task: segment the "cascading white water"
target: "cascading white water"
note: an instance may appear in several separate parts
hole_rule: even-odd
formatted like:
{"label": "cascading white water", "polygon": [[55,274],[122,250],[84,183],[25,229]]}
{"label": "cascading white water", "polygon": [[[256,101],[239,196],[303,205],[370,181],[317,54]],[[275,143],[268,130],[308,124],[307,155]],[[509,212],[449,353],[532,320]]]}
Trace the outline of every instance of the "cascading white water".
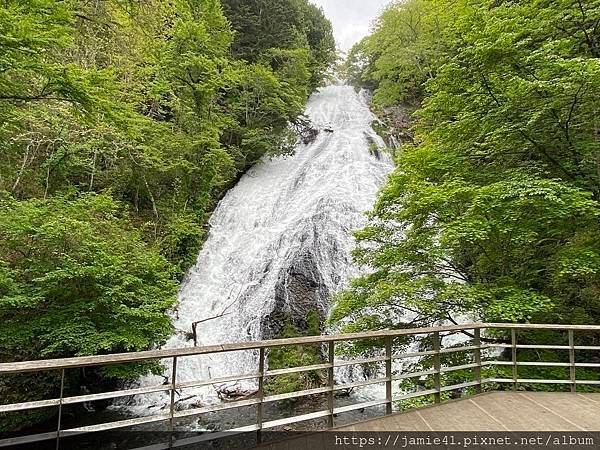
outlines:
{"label": "cascading white water", "polygon": [[[385,144],[370,127],[375,116],[369,110],[365,94],[357,94],[350,86],[330,86],[311,96],[306,113],[320,132],[314,143],[299,144],[294,155],[266,160],[249,171],[221,202],[212,217],[208,239],[181,289],[179,305],[174,324],[178,332],[166,345],[171,348],[193,346],[190,336],[192,323],[220,315],[228,307],[227,314],[198,325],[198,346],[273,338],[281,328],[284,318],[299,321],[311,309],[323,316],[328,313],[330,296],[346,286],[349,279],[359,273],[351,261],[350,253],[354,246],[352,232],[365,224],[365,212],[373,207],[377,192],[394,166],[389,157],[372,149],[372,142],[381,147]],[[182,358],[178,361],[177,378],[180,382],[256,372],[256,354],[241,353]],[[208,404],[218,401],[214,386],[181,392],[180,401],[185,404]],[[133,408],[141,412],[148,409],[166,407],[168,399],[163,393],[139,398]],[[149,376],[142,384],[159,384],[162,379]]]}

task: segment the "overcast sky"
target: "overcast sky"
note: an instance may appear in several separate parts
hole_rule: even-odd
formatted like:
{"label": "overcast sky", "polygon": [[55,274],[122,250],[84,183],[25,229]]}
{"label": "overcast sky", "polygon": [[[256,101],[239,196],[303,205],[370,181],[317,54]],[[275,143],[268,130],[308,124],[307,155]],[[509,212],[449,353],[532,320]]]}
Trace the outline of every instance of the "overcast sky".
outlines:
{"label": "overcast sky", "polygon": [[347,51],[357,42],[363,37],[367,35],[371,27],[373,21],[391,0],[310,0],[316,4],[322,6],[327,16],[333,23],[335,36],[339,47],[342,51]]}

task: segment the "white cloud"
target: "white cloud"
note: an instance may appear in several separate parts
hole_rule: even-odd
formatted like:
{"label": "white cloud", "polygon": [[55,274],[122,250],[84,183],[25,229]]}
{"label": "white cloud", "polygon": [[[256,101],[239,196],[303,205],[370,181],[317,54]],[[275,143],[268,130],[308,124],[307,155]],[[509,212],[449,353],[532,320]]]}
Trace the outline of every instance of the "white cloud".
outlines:
{"label": "white cloud", "polygon": [[390,0],[310,0],[317,5],[323,7],[326,15],[332,22],[337,43],[339,48],[344,51],[348,51],[351,47],[369,33],[372,24],[382,11],[385,6],[390,3]]}

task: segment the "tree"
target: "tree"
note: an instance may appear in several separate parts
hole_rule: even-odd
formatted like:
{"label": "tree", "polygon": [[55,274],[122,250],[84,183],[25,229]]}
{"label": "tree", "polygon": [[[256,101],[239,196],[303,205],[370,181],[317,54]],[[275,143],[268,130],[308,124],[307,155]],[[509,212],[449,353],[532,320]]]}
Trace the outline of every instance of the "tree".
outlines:
{"label": "tree", "polygon": [[[599,311],[600,255],[597,157],[599,153],[597,99],[600,92],[600,82],[595,29],[600,18],[600,3],[565,0],[560,2],[455,2],[453,20],[445,25],[443,66],[438,67],[419,102],[424,105],[417,113],[416,144],[401,147],[397,169],[380,196],[369,226],[357,235],[361,244],[356,253],[357,261],[373,271],[354,282],[352,288],[340,297],[332,318],[353,330],[430,324],[440,320],[455,320],[462,315],[487,321],[583,323],[596,323]],[[387,56],[375,57],[369,67],[382,67]],[[379,95],[387,95],[388,86],[378,84]],[[391,8],[411,9],[413,2]],[[404,73],[404,68],[396,68],[389,75]],[[412,86],[398,81],[399,89]]]}
{"label": "tree", "polygon": [[[264,59],[265,54],[272,53],[275,49],[282,50],[305,49],[311,58],[305,63],[311,75],[307,87],[313,90],[322,83],[324,73],[335,60],[335,43],[331,24],[321,9],[305,0],[259,0],[248,2],[241,0],[223,0],[224,10],[236,33],[232,48],[232,57],[253,63]],[[272,64],[276,65],[277,61],[272,59]]]}
{"label": "tree", "polygon": [[462,9],[461,2],[452,3],[442,0],[414,0],[406,2],[393,2],[377,20],[373,33],[354,46],[351,51],[345,64],[345,70],[351,82],[375,90],[373,102],[376,107],[388,107],[399,103],[418,106],[425,94],[425,84],[435,76],[438,70],[447,60],[452,53],[451,49],[455,39],[452,33],[452,24]]}
{"label": "tree", "polygon": [[[0,315],[11,324],[0,332],[0,359],[7,361],[149,349],[162,344],[172,331],[167,311],[173,306],[177,281],[193,265],[204,238],[207,222],[219,199],[243,172],[266,156],[290,153],[297,138],[292,127],[298,123],[307,98],[322,78],[333,52],[330,23],[304,0],[289,1],[290,12],[276,1],[260,12],[259,29],[275,33],[270,45],[262,46],[245,59],[235,57],[237,44],[255,40],[254,28],[233,30],[218,0],[135,1],[7,0],[0,5],[0,193]],[[137,366],[131,370],[85,371],[90,389],[138,376],[149,368]],[[0,385],[1,396],[26,392],[13,387],[37,384],[37,393],[51,393],[56,380],[16,376]],[[20,416],[7,429],[41,418]],[[83,383],[77,377],[67,380],[69,389]],[[27,400],[28,394],[10,400]],[[310,24],[304,19],[311,10]]]}
{"label": "tree", "polygon": [[[114,353],[148,349],[165,342],[172,332],[171,322],[166,312],[174,306],[177,284],[173,278],[174,268],[154,249],[143,242],[141,233],[132,226],[125,210],[108,196],[90,194],[77,198],[56,198],[45,200],[18,201],[5,195],[0,201],[0,319],[3,324],[0,334],[0,362]],[[10,402],[57,394],[58,384],[44,382],[56,374],[39,374],[34,376],[5,377],[0,382],[0,394]],[[66,391],[77,394],[81,385],[89,385],[92,391],[98,389],[101,379],[105,383],[118,377],[131,378],[147,371],[149,366],[145,364],[91,370],[83,372],[69,370]],[[9,429],[19,417],[6,416],[0,429]],[[14,388],[24,384],[29,387],[21,389]]]}

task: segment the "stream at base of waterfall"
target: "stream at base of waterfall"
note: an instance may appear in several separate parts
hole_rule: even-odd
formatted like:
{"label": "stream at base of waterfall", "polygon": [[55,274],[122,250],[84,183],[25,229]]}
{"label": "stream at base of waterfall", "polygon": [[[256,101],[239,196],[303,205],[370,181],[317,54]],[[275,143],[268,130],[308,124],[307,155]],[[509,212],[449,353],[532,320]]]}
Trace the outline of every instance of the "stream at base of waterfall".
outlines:
{"label": "stream at base of waterfall", "polygon": [[[323,88],[311,97],[305,112],[319,133],[312,143],[299,143],[291,156],[266,159],[249,171],[219,204],[210,221],[210,231],[196,264],[188,273],[180,291],[178,310],[172,315],[176,332],[165,348],[193,347],[192,326],[197,321],[197,346],[278,338],[286,322],[300,329],[306,328],[307,314],[317,313],[322,321],[327,317],[331,304],[331,296],[346,287],[351,278],[361,273],[352,262],[351,252],[355,244],[352,233],[366,224],[365,212],[373,208],[377,193],[394,167],[390,156],[380,150],[385,144],[370,126],[376,118],[369,109],[367,95],[348,86],[335,85]],[[257,372],[257,351],[179,358],[177,370],[177,382],[195,381]],[[221,402],[218,392],[226,390],[251,391],[256,388],[254,379],[233,384],[185,389],[176,393],[177,409],[208,406]],[[170,396],[164,392],[135,397],[113,408],[140,415],[154,414],[169,408]],[[228,428],[242,425],[244,412],[240,418],[233,413],[200,419],[186,425],[196,429]],[[148,376],[139,381],[142,386],[159,385],[172,377],[168,360],[164,376]],[[336,372],[337,382],[348,382],[362,375],[347,368]],[[383,385],[351,394],[371,398],[385,395]]]}

